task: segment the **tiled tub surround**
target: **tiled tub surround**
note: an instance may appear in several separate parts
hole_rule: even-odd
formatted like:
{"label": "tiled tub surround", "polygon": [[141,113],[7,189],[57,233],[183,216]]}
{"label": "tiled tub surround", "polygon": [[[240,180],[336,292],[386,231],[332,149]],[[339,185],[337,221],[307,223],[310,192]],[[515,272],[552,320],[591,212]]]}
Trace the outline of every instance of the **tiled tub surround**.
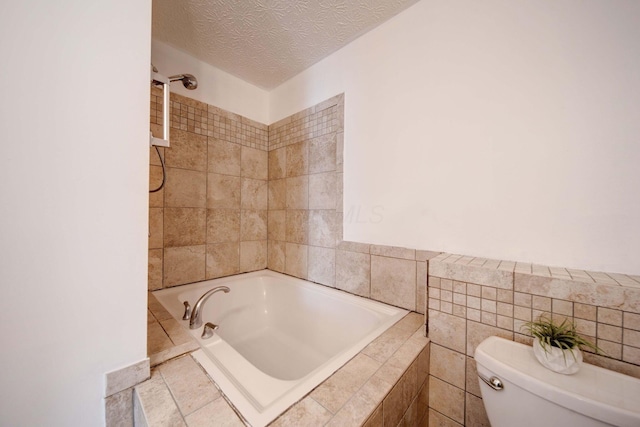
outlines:
{"label": "tiled tub surround", "polygon": [[[200,339],[200,330],[189,331],[199,342],[202,349],[192,356],[201,364],[233,404],[251,424],[257,427],[267,424],[352,358],[367,345],[408,313],[404,310],[272,271],[264,270],[158,291],[154,295],[176,319],[181,319],[184,309],[183,300],[194,301],[206,290],[218,286],[228,286],[231,292],[212,297],[202,309],[202,320],[221,325],[214,337],[204,340]],[[188,321],[177,320],[186,328]]]}
{"label": "tiled tub surround", "polygon": [[[266,268],[267,262],[267,226],[268,130],[267,126],[207,104],[175,94],[171,94],[171,147],[161,149],[166,165],[167,176],[165,188],[149,195],[149,289],[151,290]],[[152,88],[151,115],[151,126],[154,133],[162,123],[160,112],[162,99],[160,91]],[[162,170],[156,150],[152,148],[150,152],[150,188],[157,188],[162,180]]]}
{"label": "tiled tub surround", "polygon": [[[171,94],[171,148],[162,149],[167,168],[167,180],[164,190],[150,194],[149,287],[152,290],[266,268],[418,312],[423,313],[426,287],[426,261],[438,253],[383,246],[342,242],[343,95],[339,95],[268,126],[179,95]],[[151,128],[161,125],[161,92],[152,89]],[[151,149],[151,188],[157,187],[163,176],[157,153]]]}
{"label": "tiled tub surround", "polygon": [[[426,426],[428,421],[427,409],[429,360],[429,340],[424,337],[423,316],[414,313],[410,313],[370,344],[324,382],[273,422],[272,426],[383,426]],[[167,362],[152,369],[151,380],[136,386],[134,402],[137,425],[206,426],[217,425],[242,426],[243,423],[196,361],[189,354]]]}
{"label": "tiled tub surround", "polygon": [[521,325],[543,313],[550,313],[554,319],[570,318],[575,321],[581,334],[594,342],[606,352],[606,356],[584,353],[587,362],[640,378],[640,276],[600,273],[446,254],[442,254],[430,260],[428,288],[428,323],[431,342],[431,359],[429,383],[429,399],[430,425],[445,426],[489,426],[483,406],[473,357],[476,346],[485,338],[492,335],[527,343],[532,339],[521,331]]}

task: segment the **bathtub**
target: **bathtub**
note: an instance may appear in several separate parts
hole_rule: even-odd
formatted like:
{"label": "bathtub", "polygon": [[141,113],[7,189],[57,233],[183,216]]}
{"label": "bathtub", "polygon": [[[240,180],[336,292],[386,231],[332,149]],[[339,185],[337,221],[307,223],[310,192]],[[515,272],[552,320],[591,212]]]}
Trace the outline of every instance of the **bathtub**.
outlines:
{"label": "bathtub", "polygon": [[192,354],[217,384],[228,399],[253,427],[265,426],[327,378],[384,331],[407,314],[405,310],[267,270],[249,273],[156,291],[154,295],[169,312],[188,330],[189,322],[181,320],[184,308],[183,301],[189,301],[192,307],[202,294],[213,287],[224,285],[230,288],[230,293],[218,292],[210,297],[204,305],[202,316],[203,323],[212,322],[220,327],[210,339],[201,339],[202,327],[190,331],[202,347]]}

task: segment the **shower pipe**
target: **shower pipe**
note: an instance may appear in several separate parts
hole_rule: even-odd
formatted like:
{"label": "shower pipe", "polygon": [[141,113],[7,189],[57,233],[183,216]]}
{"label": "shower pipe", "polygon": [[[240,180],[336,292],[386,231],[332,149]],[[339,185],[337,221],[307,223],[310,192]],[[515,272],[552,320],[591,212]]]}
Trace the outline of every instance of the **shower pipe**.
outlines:
{"label": "shower pipe", "polygon": [[151,64],[151,84],[156,85],[161,85],[163,89],[163,133],[162,138],[154,138],[150,131],[150,145],[154,146],[161,162],[163,174],[162,182],[158,188],[148,191],[152,193],[159,191],[164,187],[166,180],[166,172],[165,163],[158,146],[169,147],[170,117],[170,110],[169,106],[170,98],[170,88],[169,83],[180,80],[185,88],[192,91],[198,87],[197,79],[192,74],[182,74],[171,76],[167,78],[159,74],[157,68]]}

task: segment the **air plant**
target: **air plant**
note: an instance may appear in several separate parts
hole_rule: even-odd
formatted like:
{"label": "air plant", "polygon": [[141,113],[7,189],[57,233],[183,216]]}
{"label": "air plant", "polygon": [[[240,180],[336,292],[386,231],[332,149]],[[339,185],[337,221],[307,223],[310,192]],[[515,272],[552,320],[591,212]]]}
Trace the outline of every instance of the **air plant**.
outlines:
{"label": "air plant", "polygon": [[546,354],[554,347],[564,350],[570,350],[584,347],[592,350],[596,353],[604,353],[601,349],[591,342],[585,339],[578,334],[576,330],[576,326],[574,322],[566,318],[559,324],[554,323],[551,319],[542,314],[537,320],[524,323],[521,327],[528,331],[532,336],[538,340]]}

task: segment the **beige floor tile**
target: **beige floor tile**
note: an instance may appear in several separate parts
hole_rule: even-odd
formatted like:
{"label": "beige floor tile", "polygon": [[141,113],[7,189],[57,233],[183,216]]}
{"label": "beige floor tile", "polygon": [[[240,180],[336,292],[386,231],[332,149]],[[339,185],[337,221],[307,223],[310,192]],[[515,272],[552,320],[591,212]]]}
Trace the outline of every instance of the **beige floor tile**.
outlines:
{"label": "beige floor tile", "polygon": [[169,388],[182,414],[187,415],[202,407],[220,397],[220,394],[208,377],[191,356],[187,355],[170,361],[162,365],[158,368]]}
{"label": "beige floor tile", "polygon": [[221,396],[219,398],[208,404],[200,409],[189,415],[185,418],[189,427],[209,427],[213,426],[218,427],[244,427],[244,423],[241,421],[233,410]]}

